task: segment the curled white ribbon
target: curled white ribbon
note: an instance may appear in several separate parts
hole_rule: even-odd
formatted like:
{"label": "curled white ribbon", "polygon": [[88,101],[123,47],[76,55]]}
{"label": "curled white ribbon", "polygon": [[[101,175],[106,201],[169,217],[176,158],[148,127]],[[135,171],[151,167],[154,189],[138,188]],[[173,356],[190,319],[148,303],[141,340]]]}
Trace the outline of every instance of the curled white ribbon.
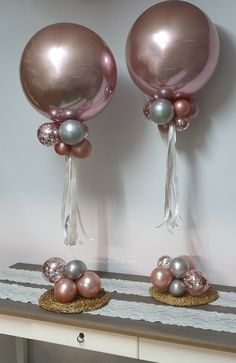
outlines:
{"label": "curled white ribbon", "polygon": [[174,123],[171,123],[169,127],[168,138],[168,147],[166,163],[166,172],[165,193],[164,216],[164,221],[156,227],[158,228],[166,224],[168,230],[172,233],[174,228],[178,226],[177,222],[180,217],[179,212],[179,200],[178,179],[177,174],[176,151],[176,129]]}
{"label": "curled white ribbon", "polygon": [[65,238],[63,242],[67,245],[72,246],[76,245],[77,242],[82,243],[81,234],[83,234],[86,239],[90,239],[87,234],[85,230],[79,209],[78,202],[78,175],[77,164],[75,159],[72,155],[66,156],[66,172],[62,202],[61,220]]}

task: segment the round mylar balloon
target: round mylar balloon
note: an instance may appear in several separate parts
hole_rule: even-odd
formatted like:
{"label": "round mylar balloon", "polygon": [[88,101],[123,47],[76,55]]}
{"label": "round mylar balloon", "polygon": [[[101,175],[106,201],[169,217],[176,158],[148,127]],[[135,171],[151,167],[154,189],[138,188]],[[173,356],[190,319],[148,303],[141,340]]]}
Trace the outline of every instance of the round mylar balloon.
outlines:
{"label": "round mylar balloon", "polygon": [[168,99],[192,95],[203,87],[212,75],[215,69],[219,55],[219,42],[217,30],[209,18],[200,9],[193,5],[184,1],[172,0],[161,2],[146,10],[136,21],[131,29],[127,40],[126,53],[127,64],[130,75],[134,82],[143,92],[151,97],[163,97]]}
{"label": "round mylar balloon", "polygon": [[21,82],[25,93],[30,102],[37,110],[53,120],[61,122],[67,119],[73,119],[85,121],[93,117],[105,108],[112,96],[116,83],[116,66],[114,58],[109,48],[103,40],[93,31],[85,27],[71,23],[59,23],[45,27],[33,36],[29,41],[24,50],[21,61],[20,70]]}

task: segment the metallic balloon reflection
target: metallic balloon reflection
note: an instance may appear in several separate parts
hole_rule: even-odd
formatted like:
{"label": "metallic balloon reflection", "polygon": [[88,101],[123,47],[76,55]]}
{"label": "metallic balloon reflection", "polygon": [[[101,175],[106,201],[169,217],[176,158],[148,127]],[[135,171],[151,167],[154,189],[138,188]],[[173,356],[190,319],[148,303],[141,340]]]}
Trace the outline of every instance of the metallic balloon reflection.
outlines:
{"label": "metallic balloon reflection", "polygon": [[[126,53],[127,64],[130,75],[136,85],[146,94],[152,97],[165,97],[169,99],[192,95],[198,91],[205,85],[212,75],[216,67],[219,56],[219,40],[216,28],[209,18],[197,7],[184,1],[171,0],[161,2],[147,9],[136,21],[131,29],[127,40]],[[167,96],[163,96],[164,89]]]}
{"label": "metallic balloon reflection", "polygon": [[46,27],[42,29],[31,38],[25,48],[22,56],[20,68],[20,75],[23,88],[26,95],[30,102],[37,110],[53,120],[61,122],[69,118],[84,121],[90,119],[103,110],[110,100],[116,85],[116,66],[114,58],[110,50],[104,41],[93,31],[85,27],[71,23],[58,23]]}

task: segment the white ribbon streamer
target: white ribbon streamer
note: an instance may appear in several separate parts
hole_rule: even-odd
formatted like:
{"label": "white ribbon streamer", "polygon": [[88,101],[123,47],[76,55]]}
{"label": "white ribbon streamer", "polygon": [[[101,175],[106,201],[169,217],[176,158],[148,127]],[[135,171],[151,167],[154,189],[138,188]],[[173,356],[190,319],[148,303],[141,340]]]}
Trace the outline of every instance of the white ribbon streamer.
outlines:
{"label": "white ribbon streamer", "polygon": [[177,174],[176,151],[176,129],[174,123],[171,123],[169,127],[168,138],[168,147],[166,165],[166,172],[165,193],[164,216],[164,221],[156,227],[158,228],[166,224],[168,230],[172,233],[174,228],[178,226],[177,222],[180,217],[179,212],[179,202],[178,179]]}
{"label": "white ribbon streamer", "polygon": [[62,205],[61,220],[65,238],[64,242],[66,245],[73,246],[78,242],[83,243],[81,239],[81,234],[83,234],[86,239],[89,239],[84,227],[78,205],[78,182],[76,162],[75,158],[70,154],[66,159],[66,173],[64,187]]}

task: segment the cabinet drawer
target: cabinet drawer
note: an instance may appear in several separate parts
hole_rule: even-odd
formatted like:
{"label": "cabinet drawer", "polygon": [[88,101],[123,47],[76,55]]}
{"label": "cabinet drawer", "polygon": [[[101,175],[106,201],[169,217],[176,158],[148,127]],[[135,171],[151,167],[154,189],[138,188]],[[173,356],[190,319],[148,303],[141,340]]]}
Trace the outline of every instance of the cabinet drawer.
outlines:
{"label": "cabinet drawer", "polygon": [[140,338],[139,347],[139,358],[145,360],[153,362],[164,363],[174,363],[172,362],[190,363],[188,362],[195,363],[203,362],[212,363],[236,363],[236,353],[232,353],[214,350],[179,344],[165,342]]}
{"label": "cabinet drawer", "polygon": [[32,329],[31,322],[29,319],[25,319],[12,316],[5,316],[0,314],[0,333],[3,334],[19,337],[26,338],[28,338],[32,336]]}
{"label": "cabinet drawer", "polygon": [[134,337],[90,329],[86,329],[78,327],[72,327],[64,325],[44,322],[37,321],[33,320],[32,323],[32,339],[44,341],[63,345],[107,353],[111,354],[124,356],[134,358],[138,358],[138,338]]}

